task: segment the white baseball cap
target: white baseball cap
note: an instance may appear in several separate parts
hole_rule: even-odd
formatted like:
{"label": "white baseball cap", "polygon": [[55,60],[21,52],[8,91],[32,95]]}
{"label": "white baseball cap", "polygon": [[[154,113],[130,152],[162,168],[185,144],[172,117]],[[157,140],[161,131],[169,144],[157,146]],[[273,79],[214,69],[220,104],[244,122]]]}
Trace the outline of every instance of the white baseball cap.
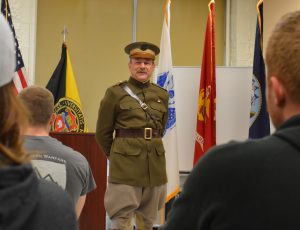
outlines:
{"label": "white baseball cap", "polygon": [[13,35],[11,30],[7,22],[2,14],[0,12],[0,87],[7,84],[8,83],[13,79],[15,70],[16,62],[15,49]]}

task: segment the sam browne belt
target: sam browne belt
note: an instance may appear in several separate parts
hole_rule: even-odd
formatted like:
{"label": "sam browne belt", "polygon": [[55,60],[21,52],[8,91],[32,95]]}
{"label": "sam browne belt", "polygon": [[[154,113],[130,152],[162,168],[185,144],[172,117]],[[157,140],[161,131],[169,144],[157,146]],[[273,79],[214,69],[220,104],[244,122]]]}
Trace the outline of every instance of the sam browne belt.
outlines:
{"label": "sam browne belt", "polygon": [[150,128],[146,128],[142,129],[116,129],[115,132],[115,137],[135,138],[143,138],[147,140],[151,140],[153,138],[160,138],[162,137],[161,130],[154,129]]}

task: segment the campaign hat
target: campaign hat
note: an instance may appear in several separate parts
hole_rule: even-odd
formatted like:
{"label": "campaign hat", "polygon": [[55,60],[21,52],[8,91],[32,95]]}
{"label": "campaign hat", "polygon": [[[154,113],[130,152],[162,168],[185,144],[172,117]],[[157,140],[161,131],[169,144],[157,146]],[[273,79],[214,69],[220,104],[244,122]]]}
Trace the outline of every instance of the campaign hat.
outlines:
{"label": "campaign hat", "polygon": [[135,42],[126,46],[124,50],[130,57],[131,58],[138,58],[155,59],[155,56],[159,54],[160,50],[157,46],[151,43],[147,42]]}

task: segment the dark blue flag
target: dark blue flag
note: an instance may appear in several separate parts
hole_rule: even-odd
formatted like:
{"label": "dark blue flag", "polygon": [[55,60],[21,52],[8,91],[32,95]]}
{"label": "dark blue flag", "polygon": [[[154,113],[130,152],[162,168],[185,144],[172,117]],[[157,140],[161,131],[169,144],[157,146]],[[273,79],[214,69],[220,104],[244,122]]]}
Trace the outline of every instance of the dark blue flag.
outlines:
{"label": "dark blue flag", "polygon": [[260,138],[270,134],[270,127],[269,116],[266,108],[265,85],[265,66],[263,57],[262,53],[263,37],[263,0],[260,0],[257,5],[257,9],[258,13],[257,20],[256,32],[255,41],[254,51],[253,72],[252,83],[251,102],[250,119],[249,138]]}

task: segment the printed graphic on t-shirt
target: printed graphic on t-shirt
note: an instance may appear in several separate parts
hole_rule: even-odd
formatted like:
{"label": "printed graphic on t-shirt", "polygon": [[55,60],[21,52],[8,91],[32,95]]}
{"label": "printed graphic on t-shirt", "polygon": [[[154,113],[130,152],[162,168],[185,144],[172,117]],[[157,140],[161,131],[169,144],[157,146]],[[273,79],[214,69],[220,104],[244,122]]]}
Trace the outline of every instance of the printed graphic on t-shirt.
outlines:
{"label": "printed graphic on t-shirt", "polygon": [[[66,163],[62,158],[61,160],[56,162],[45,160],[41,160],[33,159],[32,162],[33,167],[39,179],[44,179],[55,183],[62,187],[62,189],[66,190],[66,182],[67,174],[66,167]],[[45,155],[42,157],[47,158],[46,156],[50,157],[51,158],[52,156]]]}

